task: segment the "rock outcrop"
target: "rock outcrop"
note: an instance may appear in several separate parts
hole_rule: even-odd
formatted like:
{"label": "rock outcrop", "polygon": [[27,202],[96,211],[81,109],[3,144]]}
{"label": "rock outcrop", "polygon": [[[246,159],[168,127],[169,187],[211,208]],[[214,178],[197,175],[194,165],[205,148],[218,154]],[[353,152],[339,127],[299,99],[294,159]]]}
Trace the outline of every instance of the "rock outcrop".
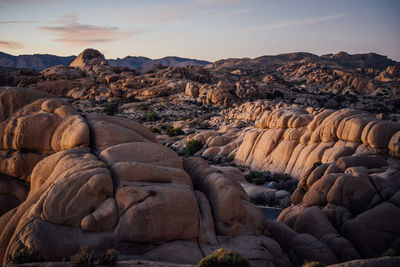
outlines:
{"label": "rock outcrop", "polygon": [[[47,261],[57,261],[77,253],[83,245],[97,252],[111,247],[132,258],[178,263],[195,264],[202,258],[221,247],[237,251],[251,262],[252,266],[287,266],[317,259],[327,263],[339,262],[325,245],[326,254],[318,256],[312,252],[302,256],[302,249],[292,251],[290,260],[280,245],[285,240],[272,238],[261,211],[250,203],[246,193],[237,181],[231,177],[232,170],[213,168],[200,158],[188,158],[182,162],[175,152],[155,142],[155,138],[148,129],[133,121],[93,113],[82,117],[65,101],[43,92],[25,88],[2,88],[0,92],[1,135],[0,188],[1,209],[0,220],[0,261],[6,265],[15,254],[28,248]],[[287,248],[300,245],[316,252],[322,244],[312,236],[298,240]],[[292,237],[298,236],[293,230]]]}
{"label": "rock outcrop", "polygon": [[400,232],[397,226],[400,218],[400,206],[398,200],[400,193],[400,177],[398,148],[400,124],[381,120],[369,113],[352,109],[332,110],[324,110],[310,113],[304,109],[296,107],[277,109],[273,111],[265,111],[256,124],[260,129],[248,130],[235,156],[235,162],[255,169],[287,174],[300,180],[297,188],[292,195],[292,206],[284,210],[278,219],[297,232],[310,234],[329,247],[340,261],[348,261],[362,256],[367,258],[381,256],[388,248],[399,252]]}
{"label": "rock outcrop", "polygon": [[97,72],[101,69],[97,69],[101,66],[107,66],[108,64],[103,54],[102,55],[99,51],[92,49],[85,49],[82,53],[77,56],[76,59],[68,66],[79,69],[84,72],[87,73],[91,71]]}
{"label": "rock outcrop", "polygon": [[264,112],[256,124],[260,128],[248,131],[234,159],[237,164],[243,164],[256,169],[288,174],[299,179],[309,174],[316,163],[328,164],[337,162],[340,167],[344,170],[349,167],[359,166],[363,163],[365,167],[374,168],[386,165],[381,159],[370,158],[362,155],[389,155],[397,155],[399,123],[384,121],[378,119],[370,113],[351,109],[333,110],[325,110],[310,113],[305,109],[297,107],[288,107]]}

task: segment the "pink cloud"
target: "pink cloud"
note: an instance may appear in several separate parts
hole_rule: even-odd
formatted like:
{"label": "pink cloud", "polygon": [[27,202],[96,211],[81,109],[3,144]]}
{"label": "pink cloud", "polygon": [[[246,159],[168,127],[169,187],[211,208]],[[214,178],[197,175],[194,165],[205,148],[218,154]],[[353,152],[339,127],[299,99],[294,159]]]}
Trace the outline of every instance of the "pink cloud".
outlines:
{"label": "pink cloud", "polygon": [[6,48],[9,49],[19,49],[23,47],[23,45],[21,43],[17,42],[5,41],[1,41],[0,39],[0,47]]}
{"label": "pink cloud", "polygon": [[57,37],[54,41],[62,42],[74,46],[90,45],[92,44],[99,43],[110,42],[130,37],[135,33],[131,32],[123,32],[117,27],[98,26],[78,23],[77,20],[77,16],[73,14],[68,14],[56,17],[59,19],[54,23],[59,24],[63,24],[59,26],[44,26],[38,28],[40,29],[52,33]]}

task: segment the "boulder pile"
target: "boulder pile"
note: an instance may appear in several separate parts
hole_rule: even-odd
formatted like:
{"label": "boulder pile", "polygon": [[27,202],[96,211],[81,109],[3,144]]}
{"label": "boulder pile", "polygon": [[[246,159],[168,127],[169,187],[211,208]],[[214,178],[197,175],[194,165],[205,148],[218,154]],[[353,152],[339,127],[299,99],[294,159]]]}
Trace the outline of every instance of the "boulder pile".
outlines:
{"label": "boulder pile", "polygon": [[46,261],[57,261],[75,254],[84,246],[95,251],[103,251],[108,248],[113,248],[130,259],[141,259],[175,263],[195,264],[201,259],[221,247],[235,250],[251,262],[252,266],[289,266],[302,263],[306,260],[316,260],[327,263],[335,263],[339,261],[329,247],[310,235],[300,235],[281,223],[266,222],[261,211],[249,202],[247,194],[237,181],[225,172],[210,166],[201,158],[188,158],[183,161],[171,150],[155,142],[155,137],[148,129],[132,121],[96,113],[81,116],[65,101],[43,92],[25,88],[2,87],[0,91],[1,155],[0,196],[8,205],[1,205],[0,224],[0,259],[3,264],[9,263],[13,256],[28,248]]}
{"label": "boulder pile", "polygon": [[288,225],[297,232],[310,234],[330,247],[340,261],[346,261],[360,256],[368,258],[382,255],[389,249],[400,251],[400,231],[398,227],[400,215],[400,170],[399,151],[400,123],[380,120],[370,113],[352,109],[332,110],[324,110],[310,113],[306,110],[298,107],[288,107],[264,112],[256,124],[259,128],[249,129],[236,153],[234,161],[240,165],[245,165],[257,170],[266,170],[278,173],[284,173],[301,180],[292,196],[292,206],[284,210],[278,219]]}

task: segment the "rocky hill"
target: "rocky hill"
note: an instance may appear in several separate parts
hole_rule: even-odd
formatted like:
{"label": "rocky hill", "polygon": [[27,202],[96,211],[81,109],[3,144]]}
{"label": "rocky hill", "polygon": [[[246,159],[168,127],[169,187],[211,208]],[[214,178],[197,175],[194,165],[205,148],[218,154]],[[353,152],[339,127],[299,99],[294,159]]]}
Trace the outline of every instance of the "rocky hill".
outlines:
{"label": "rocky hill", "polygon": [[44,69],[58,65],[69,65],[75,58],[75,56],[64,57],[52,55],[45,54],[23,55],[18,56],[14,56],[1,52],[0,53],[0,67],[5,67],[23,69],[30,69],[40,71]]}
{"label": "rocky hill", "polygon": [[[25,55],[15,56],[0,52],[0,67],[4,67],[20,69],[29,69],[39,71],[58,65],[68,65],[77,57],[75,56],[63,57],[59,56],[44,54]],[[152,59],[145,57],[136,57],[128,56],[124,58],[109,59],[108,62],[111,66],[133,68],[148,67],[152,65],[158,65],[179,67],[192,66],[204,66],[210,64],[210,62],[201,60],[192,59],[177,57],[166,57],[158,59]]]}
{"label": "rocky hill", "polygon": [[152,59],[144,57],[126,57],[122,59],[109,59],[108,61],[111,66],[125,67],[134,68],[138,68],[143,67],[143,68],[158,64],[164,66],[182,67],[189,66],[204,66],[210,64],[210,62],[201,60],[192,59],[177,57],[166,57],[158,59]]}
{"label": "rocky hill", "polygon": [[362,68],[371,68],[382,71],[388,66],[399,66],[400,63],[392,60],[384,56],[375,53],[359,54],[349,54],[345,52],[340,52],[336,54],[330,54],[319,56],[310,53],[302,52],[297,52],[293,53],[280,54],[275,56],[263,56],[252,59],[246,58],[241,59],[237,58],[218,60],[212,64],[213,67],[219,69],[230,69],[234,68],[245,69],[271,70],[289,62],[294,62],[327,64],[333,67],[338,67],[351,69]]}

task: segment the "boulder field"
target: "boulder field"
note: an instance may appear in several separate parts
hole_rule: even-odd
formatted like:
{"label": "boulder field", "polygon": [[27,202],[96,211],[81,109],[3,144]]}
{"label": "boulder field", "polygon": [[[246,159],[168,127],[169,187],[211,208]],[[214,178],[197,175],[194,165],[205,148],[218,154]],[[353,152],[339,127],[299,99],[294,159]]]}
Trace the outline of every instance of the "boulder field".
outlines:
{"label": "boulder field", "polygon": [[[82,116],[66,101],[44,92],[26,88],[2,87],[0,91],[0,196],[1,200],[0,219],[0,261],[4,266],[17,254],[27,248],[46,261],[59,261],[77,253],[83,245],[97,253],[113,247],[123,260],[140,259],[171,263],[194,264],[217,249],[221,247],[234,250],[250,261],[252,266],[296,266],[308,261],[317,261],[329,264],[338,263],[344,259],[357,259],[360,255],[348,240],[333,235],[328,241],[307,233],[299,234],[281,222],[266,221],[260,209],[250,203],[247,194],[237,181],[229,175],[229,171],[209,166],[202,158],[191,157],[181,160],[175,152],[156,142],[155,136],[146,128],[134,121],[93,113]],[[399,204],[394,196],[384,206],[393,213]],[[339,248],[346,251],[346,258],[337,253]],[[347,228],[351,232],[354,223]],[[390,237],[379,240],[387,241]]]}
{"label": "boulder field", "polygon": [[400,123],[380,120],[370,113],[352,109],[330,110],[321,110],[317,112],[310,112],[300,107],[285,107],[271,111],[267,110],[260,114],[256,124],[257,128],[248,128],[239,147],[235,151],[234,163],[247,166],[256,170],[266,170],[278,173],[285,173],[300,180],[297,188],[292,195],[292,205],[281,213],[278,220],[283,222],[297,232],[310,234],[331,248],[340,261],[346,261],[359,256],[366,258],[381,256],[389,249],[400,252],[400,230],[398,226],[400,222],[400,170],[399,151]]}
{"label": "boulder field", "polygon": [[[201,142],[206,148],[201,151],[203,157],[212,158],[232,156],[235,164],[248,167],[254,171],[266,171],[279,174],[285,174],[300,181],[291,197],[291,206],[283,210],[278,219],[297,232],[309,234],[330,247],[340,261],[346,261],[356,258],[369,258],[381,256],[387,251],[400,251],[400,206],[399,202],[400,192],[400,123],[378,119],[375,115],[367,112],[353,109],[332,110],[328,109],[315,110],[310,108],[306,109],[296,106],[272,106],[267,103],[245,103],[236,109],[232,109],[221,117],[215,117],[214,121],[227,124],[237,121],[255,121],[255,127],[248,127],[240,131],[227,127],[222,128],[218,131],[207,131],[187,137]],[[266,186],[258,187],[239,180],[249,195],[263,196],[281,191],[270,192]],[[287,200],[272,196],[283,204]]]}

